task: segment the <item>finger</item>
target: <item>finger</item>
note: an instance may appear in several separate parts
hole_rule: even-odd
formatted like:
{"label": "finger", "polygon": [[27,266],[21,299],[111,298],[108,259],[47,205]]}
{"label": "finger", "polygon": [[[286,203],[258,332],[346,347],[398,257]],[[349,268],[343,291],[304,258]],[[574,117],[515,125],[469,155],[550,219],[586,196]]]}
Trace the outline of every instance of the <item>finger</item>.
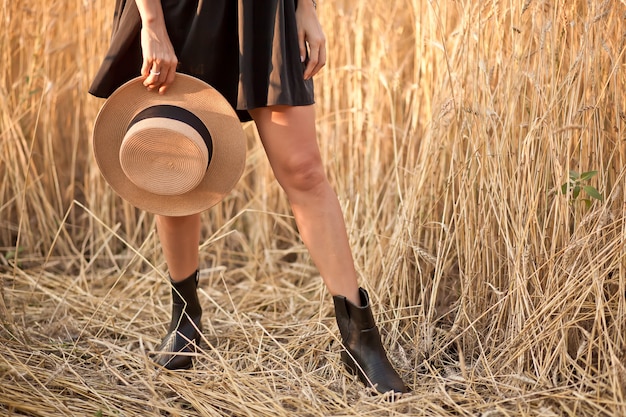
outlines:
{"label": "finger", "polygon": [[158,84],[163,83],[166,77],[167,73],[166,71],[165,74],[163,69],[158,69],[160,70],[151,70],[150,72],[150,76],[153,80],[153,84]]}
{"label": "finger", "polygon": [[144,59],[142,65],[140,73],[142,77],[147,78],[149,75],[150,68],[152,67],[152,61],[148,59]]}
{"label": "finger", "polygon": [[168,70],[165,80],[161,86],[159,88],[159,93],[162,94],[166,92],[166,91],[173,82],[176,74],[175,67],[173,67]]}
{"label": "finger", "polygon": [[167,66],[163,64],[160,60],[154,60],[152,66],[150,70],[150,75],[152,75],[157,81],[161,77],[163,69],[167,69]]}
{"label": "finger", "polygon": [[144,82],[148,89],[154,89],[159,87],[166,79],[167,73],[163,74],[163,69],[166,68],[159,60],[154,60],[148,74],[148,76]]}
{"label": "finger", "polygon": [[163,94],[169,87],[174,81],[178,64],[177,56],[167,63],[169,64],[163,66],[161,71],[160,80],[162,83],[159,89],[159,93]]}
{"label": "finger", "polygon": [[159,72],[155,73],[156,72],[150,72],[148,76],[144,81],[144,85],[150,90],[156,88],[162,84],[160,80],[161,75]]}
{"label": "finger", "polygon": [[304,73],[304,78],[308,80],[314,74],[314,70],[319,62],[319,48],[315,47],[310,47],[310,52],[307,64]]}
{"label": "finger", "polygon": [[298,30],[298,42],[299,46],[300,58],[301,62],[304,62],[307,55],[306,45],[305,38],[305,32],[301,30]]}
{"label": "finger", "polygon": [[318,61],[314,69],[312,70],[311,77],[315,76],[325,65],[326,63],[326,49],[324,44],[323,43],[319,50],[318,57]]}
{"label": "finger", "polygon": [[147,59],[149,60],[144,61],[144,65],[142,66],[141,75],[144,78],[143,83],[144,86],[149,87],[153,85],[158,79],[158,74],[156,75],[154,74],[159,72],[154,70],[155,64],[152,59]]}

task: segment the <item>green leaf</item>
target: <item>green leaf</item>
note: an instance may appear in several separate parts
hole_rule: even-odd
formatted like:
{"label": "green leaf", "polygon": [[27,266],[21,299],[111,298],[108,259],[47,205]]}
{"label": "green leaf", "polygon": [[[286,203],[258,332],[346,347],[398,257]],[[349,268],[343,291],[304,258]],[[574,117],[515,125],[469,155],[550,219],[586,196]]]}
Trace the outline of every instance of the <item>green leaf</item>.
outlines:
{"label": "green leaf", "polygon": [[585,206],[588,210],[590,208],[592,204],[591,200],[587,199],[585,199],[581,201],[584,201],[585,205]]}
{"label": "green leaf", "polygon": [[578,172],[574,171],[569,171],[569,176],[570,180],[575,181],[579,179],[580,178],[580,174]]}
{"label": "green leaf", "polygon": [[565,195],[566,194],[567,194],[569,188],[569,184],[568,183],[564,183],[563,185],[562,183],[561,189],[561,193]]}
{"label": "green leaf", "polygon": [[583,188],[586,193],[591,197],[600,201],[603,201],[603,197],[598,191],[595,187],[591,186],[584,186]]}
{"label": "green leaf", "polygon": [[581,189],[581,187],[577,185],[576,185],[573,189],[572,195],[573,199],[579,198],[578,197],[580,193]]}
{"label": "green leaf", "polygon": [[23,252],[23,251],[25,248],[21,246],[14,250],[8,250],[5,254],[5,258],[8,259],[13,259],[18,255]]}
{"label": "green leaf", "polygon": [[596,175],[597,175],[597,171],[589,171],[582,173],[580,176],[580,180],[582,181],[586,181],[592,178]]}

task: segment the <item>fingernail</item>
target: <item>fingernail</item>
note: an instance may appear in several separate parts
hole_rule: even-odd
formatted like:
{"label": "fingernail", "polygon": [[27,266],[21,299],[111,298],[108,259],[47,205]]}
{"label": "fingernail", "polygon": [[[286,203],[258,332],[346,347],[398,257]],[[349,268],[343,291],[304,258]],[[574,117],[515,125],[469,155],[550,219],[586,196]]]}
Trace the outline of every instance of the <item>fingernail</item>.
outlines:
{"label": "fingernail", "polygon": [[304,56],[300,56],[301,62],[304,62],[305,61],[305,57]]}

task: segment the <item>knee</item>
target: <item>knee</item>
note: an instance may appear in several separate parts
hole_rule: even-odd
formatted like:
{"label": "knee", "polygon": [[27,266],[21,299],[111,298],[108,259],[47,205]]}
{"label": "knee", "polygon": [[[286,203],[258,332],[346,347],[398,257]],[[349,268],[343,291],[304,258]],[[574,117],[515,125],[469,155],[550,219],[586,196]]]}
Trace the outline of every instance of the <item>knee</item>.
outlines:
{"label": "knee", "polygon": [[328,181],[320,158],[316,156],[304,155],[292,155],[279,169],[275,169],[276,177],[283,188],[289,195],[293,192],[312,192],[326,185]]}

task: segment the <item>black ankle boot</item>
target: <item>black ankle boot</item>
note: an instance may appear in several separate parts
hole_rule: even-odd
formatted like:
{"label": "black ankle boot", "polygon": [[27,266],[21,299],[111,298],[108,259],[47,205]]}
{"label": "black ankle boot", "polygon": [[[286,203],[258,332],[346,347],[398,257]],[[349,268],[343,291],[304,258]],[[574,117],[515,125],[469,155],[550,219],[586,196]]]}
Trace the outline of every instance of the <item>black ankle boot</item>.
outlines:
{"label": "black ankle boot", "polygon": [[336,318],[345,350],[341,351],[341,357],[348,371],[354,374],[358,374],[359,378],[366,386],[375,388],[380,394],[390,391],[398,393],[405,393],[409,391],[404,383],[389,361],[381,342],[380,335],[374,320],[367,292],[363,288],[358,288],[362,306],[355,306],[343,296],[333,296],[335,306]]}
{"label": "black ankle boot", "polygon": [[[191,355],[199,344],[202,327],[201,319],[202,311],[197,294],[198,270],[193,275],[178,283],[172,282],[172,315],[168,333],[164,338],[158,350],[159,352],[154,359],[156,363],[170,370],[179,369],[187,369],[191,367],[192,359]],[[181,356],[177,353],[186,353]]]}

